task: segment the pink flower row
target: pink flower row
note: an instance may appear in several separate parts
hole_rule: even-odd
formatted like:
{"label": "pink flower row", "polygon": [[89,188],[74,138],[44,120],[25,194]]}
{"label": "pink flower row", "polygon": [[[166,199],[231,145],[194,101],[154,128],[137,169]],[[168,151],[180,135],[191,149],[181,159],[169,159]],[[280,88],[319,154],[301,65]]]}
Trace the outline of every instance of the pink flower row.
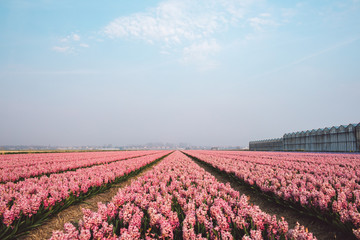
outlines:
{"label": "pink flower row", "polygon": [[280,239],[317,239],[303,227],[298,225],[295,229],[288,230],[288,223],[282,218],[278,221],[275,216],[271,216],[261,211],[259,207],[250,205],[246,196],[240,194],[232,189],[229,184],[220,183],[210,174],[196,164],[183,154],[179,152],[174,152],[146,174],[119,191],[108,204],[98,203],[98,212],[93,212],[83,208],[84,215],[77,228],[70,223],[65,224],[65,230],[53,232],[52,240],[63,239],[163,239],[172,239],[176,238],[189,239],[261,239],[265,238]]}
{"label": "pink flower row", "polygon": [[[265,192],[270,192],[282,199],[296,203],[310,210],[314,209],[332,216],[343,224],[352,226],[354,234],[360,239],[359,231],[360,227],[360,194],[359,175],[360,155],[336,154],[335,157],[329,154],[317,154],[315,160],[312,154],[289,153],[247,152],[236,152],[228,153],[212,151],[187,151],[187,153],[207,163],[220,170],[234,175],[243,181],[251,185],[255,185]],[[291,156],[289,160],[285,158]],[[343,160],[340,156],[344,156]]]}
{"label": "pink flower row", "polygon": [[31,154],[18,154],[21,156],[13,155],[9,156],[5,155],[7,160],[0,161],[1,162],[0,175],[0,182],[16,181],[22,178],[27,178],[44,174],[54,173],[64,171],[101,164],[108,163],[115,161],[151,154],[158,152],[156,151],[123,151],[119,152],[95,152],[73,153]]}
{"label": "pink flower row", "polygon": [[87,193],[90,187],[99,187],[105,184],[112,182],[116,179],[144,166],[169,153],[169,151],[163,151],[158,153],[154,154],[117,162],[85,168],[80,168],[75,171],[53,174],[39,178],[28,178],[17,183],[9,182],[0,185],[0,219],[2,223],[9,227],[17,220],[23,216],[30,217],[38,212],[41,207],[52,209],[51,207],[67,199],[72,195],[78,196]]}
{"label": "pink flower row", "polygon": [[276,168],[288,169],[291,170],[295,169],[301,173],[321,174],[325,176],[333,175],[338,177],[345,178],[350,180],[354,178],[360,180],[360,154],[351,154],[305,153],[272,152],[242,152],[216,151],[218,152],[210,151],[201,151],[201,154],[205,154],[209,157],[224,158],[244,161],[245,162],[258,163],[263,165],[276,166]]}
{"label": "pink flower row", "polygon": [[357,166],[359,165],[360,155],[358,154],[331,153],[326,153],[296,152],[267,152],[245,151],[201,151],[202,154],[212,155],[219,154],[224,157],[231,158],[237,158],[241,157],[245,160],[256,161],[261,160],[259,159],[268,160],[275,159],[284,161],[305,162],[312,162],[317,163],[321,162],[330,165],[339,165],[339,162],[345,161],[347,165]]}

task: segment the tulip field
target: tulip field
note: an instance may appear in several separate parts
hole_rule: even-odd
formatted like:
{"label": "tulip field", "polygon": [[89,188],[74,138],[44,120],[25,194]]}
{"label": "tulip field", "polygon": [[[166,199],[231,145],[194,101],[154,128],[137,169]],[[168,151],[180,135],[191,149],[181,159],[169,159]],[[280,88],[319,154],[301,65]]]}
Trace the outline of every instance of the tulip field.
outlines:
{"label": "tulip field", "polygon": [[228,151],[187,150],[182,152],[178,151],[145,151],[58,153],[0,155],[0,239],[15,239],[69,206],[109,189],[114,184],[137,175],[142,169],[149,168],[145,173],[119,189],[110,202],[103,203],[99,202],[97,211],[83,209],[83,216],[75,222],[66,223],[63,229],[53,231],[51,239],[219,239],[317,239],[314,235],[301,225],[290,227],[283,217],[269,214],[263,209],[250,203],[248,197],[234,190],[229,183],[221,183],[209,172],[200,167],[196,162],[202,162],[222,174],[229,176],[239,184],[245,185],[267,198],[283,206],[298,209],[300,213],[317,217],[360,240],[360,154],[346,154]]}

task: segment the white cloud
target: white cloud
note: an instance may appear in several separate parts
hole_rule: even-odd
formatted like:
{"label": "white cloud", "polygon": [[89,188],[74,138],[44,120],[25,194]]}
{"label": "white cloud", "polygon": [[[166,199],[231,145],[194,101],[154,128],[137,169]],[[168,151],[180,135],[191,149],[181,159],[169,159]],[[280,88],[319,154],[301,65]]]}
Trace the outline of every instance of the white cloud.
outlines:
{"label": "white cloud", "polygon": [[262,13],[258,16],[265,17],[271,17],[271,14],[269,13]]}
{"label": "white cloud", "polygon": [[55,46],[51,49],[54,51],[63,53],[70,52],[71,48],[67,46],[63,47]]}
{"label": "white cloud", "polygon": [[291,18],[295,16],[296,14],[296,10],[291,8],[283,8],[281,9],[282,15],[282,17],[287,18]]}
{"label": "white cloud", "polygon": [[62,53],[77,53],[79,49],[79,47],[84,48],[88,48],[90,47],[89,44],[78,42],[81,40],[81,36],[80,35],[75,33],[72,33],[62,38],[58,39],[58,42],[55,44],[58,46],[55,46],[51,49],[54,51]]}
{"label": "white cloud", "polygon": [[169,45],[177,45],[189,41],[202,40],[211,37],[215,34],[226,30],[229,24],[235,20],[242,18],[246,9],[254,1],[222,0],[223,1],[213,0],[185,0],[181,1],[175,0],[168,0],[160,3],[158,6],[147,11],[117,18],[108,24],[104,29],[104,33],[111,38],[130,38],[140,39],[149,43],[160,42]]}
{"label": "white cloud", "polygon": [[265,28],[263,27],[271,26],[275,26],[277,25],[275,21],[267,17],[270,17],[268,16],[264,16],[260,15],[259,17],[253,17],[248,19],[250,26],[251,26],[256,30],[262,30]]}
{"label": "white cloud", "polygon": [[72,34],[71,36],[72,40],[76,41],[80,41],[80,36],[77,34]]}
{"label": "white cloud", "polygon": [[79,43],[79,46],[85,48],[89,48],[90,46],[89,45],[85,43],[81,43],[80,45]]}
{"label": "white cloud", "polygon": [[117,38],[131,40],[139,40],[152,45],[158,45],[160,54],[176,54],[180,53],[181,62],[186,63],[204,63],[203,65],[214,66],[214,62],[210,60],[214,55],[214,53],[219,52],[222,48],[216,40],[220,35],[232,30],[237,31],[237,38],[243,38],[246,42],[246,36],[255,32],[264,31],[268,27],[277,25],[274,19],[266,7],[261,0],[164,0],[155,7],[142,12],[116,18],[103,28],[102,32],[108,37],[113,39]]}
{"label": "white cloud", "polygon": [[168,1],[163,3],[162,3],[156,8],[148,12],[135,14],[127,17],[121,17],[116,19],[106,26],[104,32],[110,37],[124,37],[137,38],[145,41],[151,43],[155,41],[159,41],[169,45],[182,43],[183,41],[199,39],[205,37],[214,32],[216,28],[218,28],[220,23],[219,16],[202,13],[198,16],[196,16],[187,9],[191,6],[187,6],[186,2],[174,1]]}
{"label": "white cloud", "polygon": [[67,42],[76,41],[80,41],[81,38],[80,35],[73,33],[69,35],[67,35],[67,36],[60,39],[60,42],[67,43]]}
{"label": "white cloud", "polygon": [[216,42],[217,41],[213,39],[209,41],[207,41],[207,40],[200,43],[196,43],[184,48],[183,53],[183,57],[182,62],[185,64],[193,64],[199,67],[199,69],[204,70],[212,69],[218,65],[218,63],[213,60],[212,61],[212,57],[218,53],[221,49],[220,45]]}

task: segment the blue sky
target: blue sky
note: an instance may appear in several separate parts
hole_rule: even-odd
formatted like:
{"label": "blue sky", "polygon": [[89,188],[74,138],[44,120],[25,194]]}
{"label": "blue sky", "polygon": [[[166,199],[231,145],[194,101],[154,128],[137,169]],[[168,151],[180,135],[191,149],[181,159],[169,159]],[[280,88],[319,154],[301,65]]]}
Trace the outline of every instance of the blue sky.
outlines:
{"label": "blue sky", "polygon": [[227,145],[246,146],[250,140],[279,137],[288,132],[359,122],[360,116],[358,109],[360,82],[360,0],[332,1],[287,1],[235,0],[95,1],[5,0],[0,2],[0,106],[0,145],[13,144],[89,145],[106,144],[120,145],[153,142],[185,142],[198,145]]}

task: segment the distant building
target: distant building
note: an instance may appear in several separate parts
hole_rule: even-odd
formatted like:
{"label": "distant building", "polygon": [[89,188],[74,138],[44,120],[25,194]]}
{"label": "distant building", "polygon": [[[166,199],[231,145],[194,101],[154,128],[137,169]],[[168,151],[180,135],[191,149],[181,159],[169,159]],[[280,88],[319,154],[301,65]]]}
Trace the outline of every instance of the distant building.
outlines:
{"label": "distant building", "polygon": [[328,128],[315,129],[284,134],[282,138],[265,140],[253,141],[249,142],[249,149],[255,151],[298,151],[321,152],[360,152],[360,123],[354,124],[335,126]]}
{"label": "distant building", "polygon": [[284,149],[283,138],[279,138],[275,139],[269,139],[265,140],[253,141],[249,142],[249,149],[253,151],[283,151]]}

